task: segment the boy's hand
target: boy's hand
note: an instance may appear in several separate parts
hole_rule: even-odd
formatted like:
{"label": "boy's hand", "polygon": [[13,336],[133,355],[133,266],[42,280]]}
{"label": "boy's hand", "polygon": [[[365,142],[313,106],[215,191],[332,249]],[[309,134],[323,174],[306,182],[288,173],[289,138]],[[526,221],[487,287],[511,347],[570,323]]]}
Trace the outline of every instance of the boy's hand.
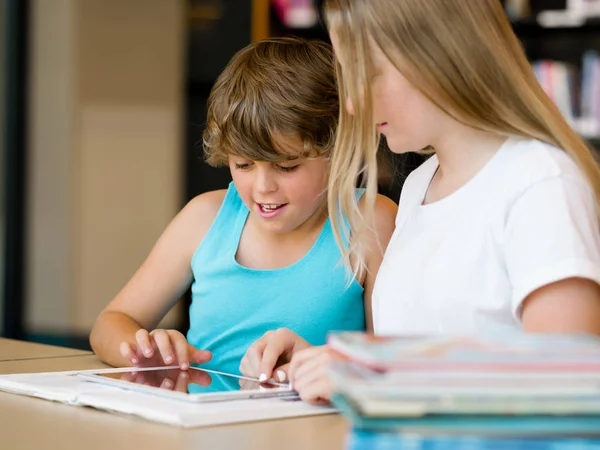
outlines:
{"label": "boy's hand", "polygon": [[127,342],[122,342],[120,346],[120,352],[123,357],[133,365],[137,366],[146,367],[169,365],[177,365],[183,370],[187,370],[191,363],[201,364],[210,360],[212,356],[211,352],[197,349],[188,343],[184,335],[175,330],[156,329],[149,333],[146,329],[141,329],[136,332],[136,344],[132,345]]}
{"label": "boy's hand", "polygon": [[251,345],[242,359],[240,366],[240,371],[242,375],[255,378],[259,378],[260,381],[266,381],[273,377],[276,381],[283,382],[289,380],[287,372],[292,357],[296,352],[310,347],[310,344],[295,333],[285,328],[281,328],[275,331],[269,331]]}

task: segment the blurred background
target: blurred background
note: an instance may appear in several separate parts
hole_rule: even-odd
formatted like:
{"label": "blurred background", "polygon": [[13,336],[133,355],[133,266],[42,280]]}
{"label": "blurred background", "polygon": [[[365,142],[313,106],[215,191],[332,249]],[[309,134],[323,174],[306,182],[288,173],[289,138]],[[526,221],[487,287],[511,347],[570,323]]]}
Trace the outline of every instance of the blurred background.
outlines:
{"label": "blurred background", "polygon": [[[318,0],[0,0],[0,336],[89,349],[87,338],[96,316],[141,264],[165,226],[189,199],[203,192],[226,187],[230,180],[228,169],[213,169],[203,163],[200,141],[205,119],[205,104],[214,80],[234,53],[252,41],[272,36],[292,35],[329,40],[319,15],[322,2]],[[595,147],[600,133],[600,0],[507,0],[502,2],[544,88],[576,130]],[[381,167],[380,191],[396,201],[406,175],[423,160],[419,155],[393,156],[382,152],[385,160]],[[186,296],[162,323],[186,331]]]}

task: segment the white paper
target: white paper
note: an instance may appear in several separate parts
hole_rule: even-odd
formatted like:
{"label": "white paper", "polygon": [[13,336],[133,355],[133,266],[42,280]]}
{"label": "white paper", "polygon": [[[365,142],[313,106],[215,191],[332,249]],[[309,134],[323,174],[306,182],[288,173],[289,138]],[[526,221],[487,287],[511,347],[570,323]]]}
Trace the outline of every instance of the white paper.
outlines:
{"label": "white paper", "polygon": [[[313,406],[297,400],[293,401],[282,398],[273,398],[226,401],[210,403],[193,403],[86,381],[75,375],[76,371],[64,372],[14,374],[0,376],[0,391],[36,397],[68,404],[86,406],[109,411],[137,416],[149,420],[184,427],[193,427],[314,415],[328,414],[336,412],[334,408]],[[112,368],[93,372],[113,371]]]}

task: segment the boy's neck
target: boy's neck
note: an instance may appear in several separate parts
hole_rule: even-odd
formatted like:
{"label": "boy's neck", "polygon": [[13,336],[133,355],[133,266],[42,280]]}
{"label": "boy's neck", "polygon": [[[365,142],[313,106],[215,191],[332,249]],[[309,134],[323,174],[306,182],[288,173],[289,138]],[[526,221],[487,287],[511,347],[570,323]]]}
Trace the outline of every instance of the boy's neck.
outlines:
{"label": "boy's neck", "polygon": [[283,244],[301,242],[315,235],[320,233],[327,218],[327,207],[325,203],[312,215],[306,221],[296,228],[285,233],[274,233],[261,226],[259,222],[261,219],[250,213],[249,222],[251,222],[252,232],[257,234],[261,241],[276,244]]}
{"label": "boy's neck", "polygon": [[291,266],[305,257],[314,245],[322,231],[327,218],[326,208],[323,207],[297,228],[287,233],[280,234],[271,232],[260,226],[259,219],[251,213],[242,234],[236,254],[236,259],[239,264],[248,268],[264,270],[275,269]]}

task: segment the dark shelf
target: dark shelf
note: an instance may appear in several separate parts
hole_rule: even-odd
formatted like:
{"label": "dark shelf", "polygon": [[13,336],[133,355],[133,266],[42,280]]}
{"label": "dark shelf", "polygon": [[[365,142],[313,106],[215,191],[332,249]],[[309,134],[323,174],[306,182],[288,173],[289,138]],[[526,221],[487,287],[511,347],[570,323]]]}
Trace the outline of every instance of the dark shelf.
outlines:
{"label": "dark shelf", "polygon": [[531,35],[536,34],[541,37],[545,37],[549,34],[566,33],[580,33],[578,34],[595,33],[600,32],[600,17],[594,17],[586,20],[582,25],[576,26],[567,26],[547,27],[540,25],[536,18],[524,19],[512,22],[513,28],[517,35]]}

